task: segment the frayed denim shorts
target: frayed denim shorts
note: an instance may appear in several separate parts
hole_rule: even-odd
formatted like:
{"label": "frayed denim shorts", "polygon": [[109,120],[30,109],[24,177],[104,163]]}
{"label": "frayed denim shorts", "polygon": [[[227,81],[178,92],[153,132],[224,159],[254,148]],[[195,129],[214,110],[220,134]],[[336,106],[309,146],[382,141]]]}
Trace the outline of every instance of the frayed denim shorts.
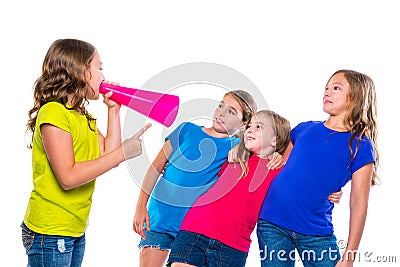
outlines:
{"label": "frayed denim shorts", "polygon": [[172,244],[176,238],[172,235],[167,233],[162,233],[149,230],[145,230],[144,233],[146,235],[146,239],[141,238],[140,242],[138,246],[140,248],[149,247],[153,247],[162,250],[171,250]]}

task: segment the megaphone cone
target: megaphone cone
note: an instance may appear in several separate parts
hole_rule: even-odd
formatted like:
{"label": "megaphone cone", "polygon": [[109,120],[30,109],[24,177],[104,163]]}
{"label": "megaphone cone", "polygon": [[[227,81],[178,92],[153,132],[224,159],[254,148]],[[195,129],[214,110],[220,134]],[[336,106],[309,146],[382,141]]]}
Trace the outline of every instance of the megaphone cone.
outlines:
{"label": "megaphone cone", "polygon": [[172,125],[177,115],[179,107],[179,97],[175,95],[166,94],[155,92],[130,88],[108,83],[104,81],[100,84],[99,91],[102,95],[112,90],[113,93],[110,98],[114,101],[120,104],[128,107],[168,127]]}

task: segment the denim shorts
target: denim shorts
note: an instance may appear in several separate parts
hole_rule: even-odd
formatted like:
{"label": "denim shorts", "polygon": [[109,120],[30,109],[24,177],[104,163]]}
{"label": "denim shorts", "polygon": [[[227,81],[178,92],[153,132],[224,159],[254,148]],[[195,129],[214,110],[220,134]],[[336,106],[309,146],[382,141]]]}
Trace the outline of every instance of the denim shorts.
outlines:
{"label": "denim shorts", "polygon": [[79,237],[60,236],[50,235],[46,235],[34,232],[27,227],[23,221],[21,225],[22,235],[22,242],[28,256],[28,266],[33,267],[47,266],[52,267],[61,266],[80,267],[83,259],[86,241],[85,240],[85,234]]}
{"label": "denim shorts", "polygon": [[157,248],[161,250],[170,250],[175,238],[170,234],[166,233],[162,233],[149,230],[145,230],[144,233],[146,235],[146,239],[141,238],[140,242],[138,246],[140,248],[148,247],[152,247]]}
{"label": "denim shorts", "polygon": [[168,261],[168,267],[174,262],[178,262],[185,263],[196,266],[212,266],[241,267],[245,266],[248,253],[228,246],[214,239],[211,239],[203,235],[185,231],[179,231],[179,232],[172,246]]}

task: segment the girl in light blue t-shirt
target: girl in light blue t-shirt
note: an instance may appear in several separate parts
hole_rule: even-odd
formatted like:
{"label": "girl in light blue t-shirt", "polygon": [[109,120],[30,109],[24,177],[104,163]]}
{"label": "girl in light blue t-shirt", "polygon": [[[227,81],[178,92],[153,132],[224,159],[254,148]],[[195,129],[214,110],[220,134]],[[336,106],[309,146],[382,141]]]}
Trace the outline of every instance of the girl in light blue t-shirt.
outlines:
{"label": "girl in light blue t-shirt", "polygon": [[[256,110],[256,105],[252,96],[243,90],[237,90],[226,93],[214,112],[212,127],[206,128],[187,122],[183,123],[167,137],[162,148],[147,172],[144,179],[141,192],[138,199],[133,228],[142,238],[139,245],[141,266],[152,262],[153,266],[163,266],[167,259],[169,251],[186,213],[197,197],[206,191],[215,181],[219,170],[228,157],[228,152],[239,143],[239,138],[235,135],[243,130],[247,122]],[[162,176],[158,179],[167,161],[168,163]]]}

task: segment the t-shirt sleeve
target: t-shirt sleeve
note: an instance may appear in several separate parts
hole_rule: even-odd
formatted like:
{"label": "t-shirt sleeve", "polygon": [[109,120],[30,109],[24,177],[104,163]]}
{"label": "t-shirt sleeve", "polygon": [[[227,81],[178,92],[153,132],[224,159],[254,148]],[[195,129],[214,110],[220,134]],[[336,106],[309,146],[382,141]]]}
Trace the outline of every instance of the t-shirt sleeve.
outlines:
{"label": "t-shirt sleeve", "polygon": [[364,138],[360,141],[360,145],[356,156],[353,162],[352,163],[351,170],[352,174],[365,165],[372,162],[375,163],[375,155],[373,146],[370,140],[365,138]]}
{"label": "t-shirt sleeve", "polygon": [[169,140],[174,151],[175,150],[179,147],[179,140],[180,136],[182,136],[183,131],[187,130],[185,129],[184,129],[187,124],[187,122],[185,122],[181,124],[172,132],[165,138],[165,141]]}
{"label": "t-shirt sleeve", "polygon": [[300,123],[291,130],[290,134],[290,138],[293,145],[295,144],[296,140],[302,132],[303,132],[310,127],[311,127],[316,124],[322,122],[316,121],[305,121],[307,122],[302,122]]}
{"label": "t-shirt sleeve", "polygon": [[296,139],[298,134],[302,127],[304,123],[301,123],[299,124],[292,129],[290,133],[290,137],[292,144],[295,144]]}
{"label": "t-shirt sleeve", "polygon": [[37,118],[37,126],[40,128],[41,125],[46,124],[50,124],[68,132],[71,132],[70,123],[69,125],[68,118],[68,114],[66,109],[62,104],[54,102],[49,102],[40,108]]}

